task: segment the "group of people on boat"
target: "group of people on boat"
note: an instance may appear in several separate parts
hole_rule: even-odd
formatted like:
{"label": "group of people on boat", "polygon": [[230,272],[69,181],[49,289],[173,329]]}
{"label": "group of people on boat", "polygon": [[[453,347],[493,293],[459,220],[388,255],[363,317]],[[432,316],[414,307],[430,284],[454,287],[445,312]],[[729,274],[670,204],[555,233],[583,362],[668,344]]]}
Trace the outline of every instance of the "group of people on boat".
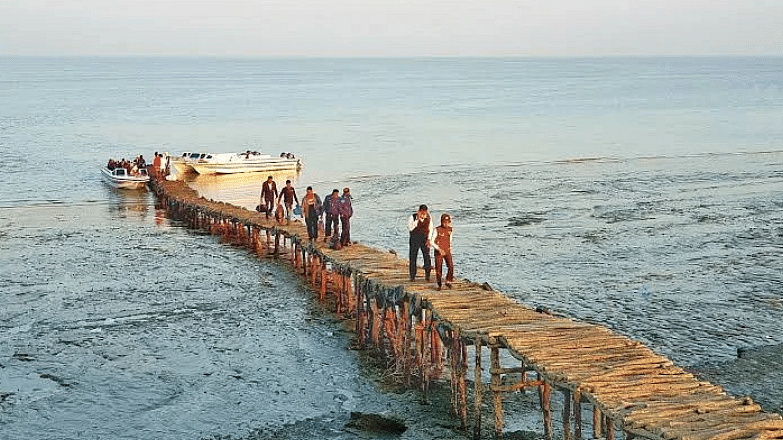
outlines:
{"label": "group of people on boat", "polygon": [[[313,242],[318,239],[319,232],[324,232],[323,242],[330,242],[330,247],[337,249],[351,245],[350,232],[350,219],[353,214],[352,197],[348,186],[341,192],[336,188],[322,200],[313,190],[312,186],[307,187],[306,194],[300,201],[290,180],[287,180],[285,186],[279,191],[272,175],[262,185],[259,204],[255,209],[260,212],[265,212],[267,220],[274,214],[277,223],[288,224],[292,219],[292,215],[301,215],[307,227],[309,239]],[[421,204],[415,213],[408,217],[407,223],[409,232],[409,275],[411,281],[416,281],[418,253],[422,254],[426,282],[430,282],[432,266],[431,248],[434,254],[437,289],[441,289],[444,283],[447,288],[452,288],[454,280],[454,266],[452,254],[452,222],[450,213],[443,213],[440,217],[440,225],[436,227],[426,204]],[[444,281],[443,268],[444,263],[448,269]]]}
{"label": "group of people on boat", "polygon": [[124,158],[118,161],[111,158],[108,160],[107,167],[110,171],[112,171],[118,168],[125,168],[128,174],[136,176],[140,175],[143,171],[139,171],[146,168],[146,162],[143,155],[138,155],[132,162]]}

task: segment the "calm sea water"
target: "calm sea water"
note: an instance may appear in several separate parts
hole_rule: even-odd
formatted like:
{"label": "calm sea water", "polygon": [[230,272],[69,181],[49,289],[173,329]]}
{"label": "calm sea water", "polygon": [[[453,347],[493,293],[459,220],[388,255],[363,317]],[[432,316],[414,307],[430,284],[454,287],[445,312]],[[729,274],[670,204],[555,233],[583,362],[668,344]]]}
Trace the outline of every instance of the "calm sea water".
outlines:
{"label": "calm sea water", "polygon": [[[404,217],[426,202],[436,214],[451,212],[455,225],[455,258],[458,276],[490,284],[528,305],[604,325],[639,340],[685,367],[730,361],[740,348],[783,344],[783,58],[731,58],[248,60],[137,58],[0,58],[0,371],[0,438],[258,438],[260,430],[308,419],[334,424],[352,410],[387,412],[409,404],[411,399],[379,391],[347,344],[347,336],[290,270],[171,223],[155,206],[151,194],[118,192],[101,183],[98,170],[110,158],[152,157],[154,151],[291,151],[303,158],[305,169],[294,179],[298,189],[312,184],[320,194],[349,185],[356,200],[353,239],[404,255],[408,246]],[[252,208],[261,185],[258,176],[198,179],[190,184],[208,196]],[[783,383],[764,384],[779,396]]]}

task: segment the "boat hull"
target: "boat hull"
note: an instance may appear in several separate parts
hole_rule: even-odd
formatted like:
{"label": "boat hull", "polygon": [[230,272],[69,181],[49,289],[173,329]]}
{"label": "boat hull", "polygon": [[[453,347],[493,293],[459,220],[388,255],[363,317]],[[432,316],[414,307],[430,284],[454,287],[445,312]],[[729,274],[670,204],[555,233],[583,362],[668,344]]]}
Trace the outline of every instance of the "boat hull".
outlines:
{"label": "boat hull", "polygon": [[297,171],[302,167],[298,159],[275,158],[271,158],[266,160],[217,163],[200,162],[189,164],[198,174],[227,174],[280,171]]}
{"label": "boat hull", "polygon": [[149,176],[117,175],[107,168],[102,168],[101,173],[104,181],[113,188],[120,189],[133,190],[146,189],[146,186],[149,181]]}
{"label": "boat hull", "polygon": [[301,161],[292,155],[283,155],[276,157],[256,152],[211,154],[207,153],[192,153],[188,152],[179,157],[171,158],[172,175],[179,176],[194,173],[207,175],[290,171],[299,171],[301,167]]}

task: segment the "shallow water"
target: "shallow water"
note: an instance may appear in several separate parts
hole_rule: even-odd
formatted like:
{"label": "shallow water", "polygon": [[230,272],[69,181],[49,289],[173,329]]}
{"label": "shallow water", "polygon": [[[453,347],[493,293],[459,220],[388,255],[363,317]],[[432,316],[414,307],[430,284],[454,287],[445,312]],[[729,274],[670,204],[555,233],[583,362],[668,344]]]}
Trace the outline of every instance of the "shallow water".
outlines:
{"label": "shallow water", "polygon": [[[367,366],[361,354],[348,349],[350,334],[312,298],[308,288],[286,265],[263,259],[167,220],[149,193],[114,192],[100,181],[98,170],[108,159],[162,151],[242,151],[251,146],[267,152],[292,151],[303,157],[305,169],[293,179],[300,192],[310,184],[324,197],[332,188],[351,187],[354,200],[353,238],[380,249],[407,250],[406,216],[426,202],[436,217],[447,210],[454,218],[456,275],[491,285],[529,306],[604,325],[639,340],[683,366],[701,371],[736,394],[748,393],[771,409],[780,408],[783,384],[770,361],[783,342],[781,280],[783,232],[783,82],[781,59],[445,60],[0,59],[0,169],[0,437],[13,439],[138,438],[310,438],[313,432],[335,438],[355,438],[341,429],[352,410],[401,415],[413,428],[401,438],[448,438],[455,435],[444,409],[420,406],[415,392],[398,394],[378,385],[379,370]],[[254,208],[263,175],[191,181],[205,196]],[[509,430],[538,426],[524,414],[508,415]],[[748,359],[736,360],[738,348],[771,347],[770,351],[750,350]]]}

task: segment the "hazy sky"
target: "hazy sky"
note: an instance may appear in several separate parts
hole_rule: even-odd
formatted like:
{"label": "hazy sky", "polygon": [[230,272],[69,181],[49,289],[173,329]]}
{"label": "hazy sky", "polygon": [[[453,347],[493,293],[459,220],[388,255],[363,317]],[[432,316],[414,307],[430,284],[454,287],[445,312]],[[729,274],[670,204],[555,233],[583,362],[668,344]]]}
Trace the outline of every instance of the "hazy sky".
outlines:
{"label": "hazy sky", "polygon": [[649,54],[783,54],[783,0],[354,0],[0,0],[0,54],[117,54],[259,56],[557,56]]}

